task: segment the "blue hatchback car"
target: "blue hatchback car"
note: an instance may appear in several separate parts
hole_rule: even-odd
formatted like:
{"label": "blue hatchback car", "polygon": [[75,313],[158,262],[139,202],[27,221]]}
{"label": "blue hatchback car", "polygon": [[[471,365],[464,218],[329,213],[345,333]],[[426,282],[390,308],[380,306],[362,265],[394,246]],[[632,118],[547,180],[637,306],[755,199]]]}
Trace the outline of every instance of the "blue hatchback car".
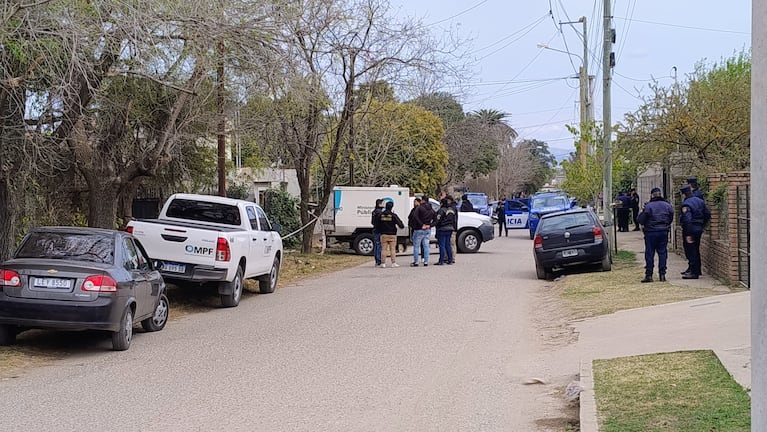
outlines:
{"label": "blue hatchback car", "polygon": [[544,215],[556,212],[570,210],[573,206],[573,202],[566,194],[557,192],[555,193],[543,193],[533,196],[530,202],[528,226],[530,240],[534,239],[535,234],[540,218]]}

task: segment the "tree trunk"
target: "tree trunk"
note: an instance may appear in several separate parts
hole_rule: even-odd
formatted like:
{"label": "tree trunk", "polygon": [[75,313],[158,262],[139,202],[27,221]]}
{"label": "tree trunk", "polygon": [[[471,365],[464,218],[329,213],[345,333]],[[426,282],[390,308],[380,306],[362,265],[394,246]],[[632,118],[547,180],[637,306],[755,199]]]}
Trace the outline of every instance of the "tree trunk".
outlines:
{"label": "tree trunk", "polygon": [[113,229],[117,228],[116,221],[120,187],[116,180],[106,180],[100,176],[88,176],[87,180],[89,187],[88,226],[91,227]]}
{"label": "tree trunk", "polygon": [[12,192],[8,179],[4,179],[0,178],[0,262],[4,261],[12,255],[16,245],[16,239],[18,235],[18,224],[16,219],[19,200]]}

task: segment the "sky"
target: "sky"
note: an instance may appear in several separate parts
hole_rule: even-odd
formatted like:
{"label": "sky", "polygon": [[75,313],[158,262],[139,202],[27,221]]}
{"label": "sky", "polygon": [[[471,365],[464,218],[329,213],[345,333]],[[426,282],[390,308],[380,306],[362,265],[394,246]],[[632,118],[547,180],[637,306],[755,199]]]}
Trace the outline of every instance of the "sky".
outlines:
{"label": "sky", "polygon": [[[493,109],[511,114],[507,121],[520,135],[519,139],[536,139],[547,142],[551,151],[560,161],[574,149],[572,137],[564,125],[578,125],[580,112],[577,74],[583,58],[582,24],[558,24],[586,16],[589,75],[595,75],[593,100],[595,119],[601,122],[603,101],[602,90],[602,59],[603,0],[390,0],[395,14],[401,17],[410,16],[419,17],[437,33],[450,29],[472,42],[465,47],[474,62],[473,75],[461,80],[465,90],[459,99],[466,112],[482,109]],[[625,113],[635,111],[641,104],[641,97],[651,95],[648,85],[654,78],[660,85],[671,86],[675,78],[683,84],[698,62],[712,63],[751,47],[751,0],[612,0],[613,25],[617,35],[615,45],[616,65],[613,71],[611,112],[613,124],[620,122]],[[538,44],[545,44],[553,49],[538,48]],[[456,87],[441,89],[453,93]],[[552,49],[573,53],[572,56]]]}

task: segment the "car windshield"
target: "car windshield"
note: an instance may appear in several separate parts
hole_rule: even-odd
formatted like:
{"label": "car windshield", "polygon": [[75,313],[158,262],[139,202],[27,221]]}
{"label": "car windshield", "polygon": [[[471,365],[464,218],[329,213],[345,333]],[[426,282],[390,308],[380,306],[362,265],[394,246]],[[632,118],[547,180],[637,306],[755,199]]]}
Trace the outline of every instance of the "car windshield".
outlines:
{"label": "car windshield", "polygon": [[486,196],[476,195],[469,195],[468,198],[474,207],[487,207],[488,205],[488,201]]}
{"label": "car windshield", "polygon": [[594,222],[588,213],[567,213],[545,218],[541,221],[541,232],[552,232],[568,230],[583,226],[593,226]]}
{"label": "car windshield", "polygon": [[564,196],[557,196],[553,197],[537,197],[533,198],[532,205],[533,208],[556,207],[566,207],[568,202],[567,198]]}
{"label": "car windshield", "polygon": [[178,199],[174,199],[170,204],[166,213],[167,217],[203,222],[218,223],[236,226],[241,225],[240,212],[236,206],[224,204],[194,200]]}
{"label": "car windshield", "polygon": [[113,263],[114,236],[104,233],[90,233],[56,232],[37,231],[30,233],[22,243],[15,256],[17,258],[32,258],[63,259],[107,263]]}

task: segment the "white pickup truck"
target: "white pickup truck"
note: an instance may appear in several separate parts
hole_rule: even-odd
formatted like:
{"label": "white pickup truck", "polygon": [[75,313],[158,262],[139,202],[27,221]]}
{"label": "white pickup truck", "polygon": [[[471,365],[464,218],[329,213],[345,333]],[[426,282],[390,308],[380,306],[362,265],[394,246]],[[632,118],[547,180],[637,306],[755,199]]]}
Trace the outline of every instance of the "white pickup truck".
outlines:
{"label": "white pickup truck", "polygon": [[283,251],[282,239],[275,224],[271,224],[263,210],[253,202],[214,196],[187,194],[176,194],[167,199],[157,219],[134,220],[128,223],[127,230],[140,240],[151,259],[161,263],[160,270],[165,280],[171,282],[217,282],[222,305],[226,307],[234,307],[238,305],[242,295],[243,279],[254,278],[258,280],[261,294],[272,293],[276,288]]}

